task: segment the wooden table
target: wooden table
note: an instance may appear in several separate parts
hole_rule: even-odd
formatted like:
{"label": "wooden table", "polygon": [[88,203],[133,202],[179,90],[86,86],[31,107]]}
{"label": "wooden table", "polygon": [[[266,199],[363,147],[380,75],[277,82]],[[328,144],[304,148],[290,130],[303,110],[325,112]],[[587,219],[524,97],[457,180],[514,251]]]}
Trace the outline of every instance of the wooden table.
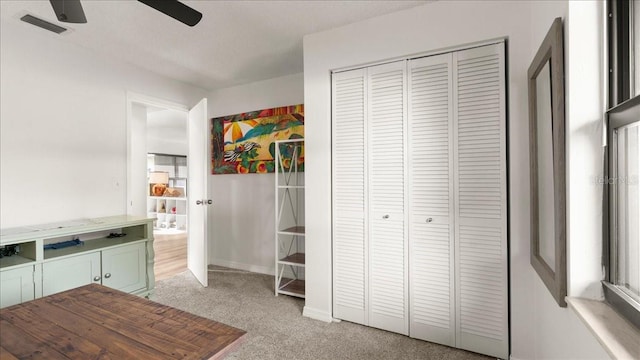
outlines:
{"label": "wooden table", "polygon": [[47,359],[220,359],[241,341],[246,332],[227,325],[96,284],[92,284],[0,310],[0,359],[40,358]]}

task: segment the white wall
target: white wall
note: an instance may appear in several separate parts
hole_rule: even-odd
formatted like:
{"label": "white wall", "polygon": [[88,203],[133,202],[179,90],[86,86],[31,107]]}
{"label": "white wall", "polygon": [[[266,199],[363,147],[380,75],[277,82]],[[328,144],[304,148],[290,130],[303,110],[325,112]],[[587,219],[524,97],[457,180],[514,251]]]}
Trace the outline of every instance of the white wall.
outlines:
{"label": "white wall", "polygon": [[[148,209],[146,200],[149,192],[147,185],[147,140],[146,136],[134,136],[134,134],[145,134],[147,126],[147,110],[146,106],[138,103],[131,103],[129,123],[129,131],[131,135],[127,137],[128,145],[127,143],[129,161],[127,171],[128,182],[127,187],[127,201],[129,202],[127,211],[128,215],[147,216]],[[134,185],[132,179],[146,179],[143,183]]]}
{"label": "white wall", "polygon": [[603,298],[601,282],[603,276],[601,263],[603,214],[602,212],[603,188],[600,181],[604,175],[603,135],[604,91],[603,35],[604,4],[600,2],[569,1],[569,18],[565,26],[566,52],[568,66],[566,73],[566,102],[567,124],[566,128],[567,150],[567,202],[569,213],[567,217],[568,225],[568,292],[571,297]]}
{"label": "white wall", "polygon": [[150,111],[147,116],[147,126],[146,130],[147,138],[147,153],[155,153],[188,156],[188,144],[187,127],[188,115],[187,113],[174,110]]}
{"label": "white wall", "polygon": [[[567,271],[569,296],[602,299],[602,293],[600,281],[603,277],[601,264],[602,248],[602,187],[597,180],[603,177],[602,116],[604,111],[603,58],[603,30],[604,6],[603,2],[569,1],[566,5],[566,17],[564,25],[565,51],[565,111],[567,190]],[[599,359],[608,357],[571,310],[559,308],[555,302],[550,300],[546,287],[534,272],[532,321],[526,324],[530,328],[518,327],[524,337],[533,332],[534,340],[530,345],[535,358],[567,358],[574,357]],[[549,11],[558,6],[550,2],[536,4],[532,10],[532,24],[540,23],[548,19]],[[532,49],[542,42],[546,32],[544,28],[532,26],[531,37]],[[519,305],[514,300],[511,307]]]}
{"label": "white wall", "polygon": [[[274,173],[269,174],[221,175],[210,176],[210,193],[214,201],[214,205],[209,217],[210,228],[209,263],[263,273],[274,274],[275,195]],[[269,108],[303,103],[303,74],[282,77],[215,91],[209,95],[209,112],[210,118]]]}
{"label": "white wall", "polygon": [[126,92],[131,91],[191,106],[204,95],[205,91],[105,57],[66,42],[62,37],[27,24],[13,18],[3,19],[0,29],[0,227],[8,227],[78,218],[104,216],[125,213],[127,164],[126,119]]}
{"label": "white wall", "polygon": [[[304,69],[306,124],[306,216],[307,242],[306,273],[307,277],[305,315],[324,320],[331,319],[331,197],[330,150],[331,146],[330,109],[330,70],[498,38],[507,36],[508,62],[509,115],[508,120],[509,164],[511,295],[511,351],[514,358],[526,359],[543,358],[607,358],[606,354],[594,338],[578,320],[572,310],[559,308],[529,264],[529,186],[527,70],[532,58],[555,17],[568,17],[570,8],[566,1],[541,2],[509,1],[440,1],[397,13],[391,14],[304,37]],[[596,7],[599,3],[585,2],[585,7]],[[572,198],[569,202],[578,207],[579,201]],[[581,60],[576,55],[569,67]],[[576,19],[583,15],[578,11],[574,11]],[[576,34],[571,41],[581,41]],[[590,166],[597,160],[588,159]]]}

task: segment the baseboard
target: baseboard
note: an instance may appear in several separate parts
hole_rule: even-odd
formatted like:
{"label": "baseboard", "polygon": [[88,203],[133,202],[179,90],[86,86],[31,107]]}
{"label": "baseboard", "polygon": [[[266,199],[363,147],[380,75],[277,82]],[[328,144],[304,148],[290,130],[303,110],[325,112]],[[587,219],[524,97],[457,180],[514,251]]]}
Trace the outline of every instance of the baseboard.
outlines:
{"label": "baseboard", "polygon": [[308,306],[304,306],[303,311],[303,316],[313,319],[325,322],[333,322],[333,318],[331,314],[327,312],[318,310],[317,309],[309,308]]}
{"label": "baseboard", "polygon": [[511,360],[521,360],[521,359],[511,356],[508,358]]}
{"label": "baseboard", "polygon": [[237,262],[220,259],[212,259],[211,264],[235,269],[274,276],[275,272],[273,268],[269,267],[256,265],[252,264],[248,264]]}

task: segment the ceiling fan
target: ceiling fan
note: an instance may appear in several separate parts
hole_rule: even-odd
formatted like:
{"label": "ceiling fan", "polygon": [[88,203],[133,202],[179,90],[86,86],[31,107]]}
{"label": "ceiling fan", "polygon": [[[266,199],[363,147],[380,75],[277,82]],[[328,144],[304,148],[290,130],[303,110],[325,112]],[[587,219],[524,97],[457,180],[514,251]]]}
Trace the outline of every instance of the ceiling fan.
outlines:
{"label": "ceiling fan", "polygon": [[[138,1],[167,15],[189,26],[194,26],[202,19],[202,13],[176,0],[138,0]],[[70,23],[88,23],[82,7],[80,0],[49,0],[59,21]]]}

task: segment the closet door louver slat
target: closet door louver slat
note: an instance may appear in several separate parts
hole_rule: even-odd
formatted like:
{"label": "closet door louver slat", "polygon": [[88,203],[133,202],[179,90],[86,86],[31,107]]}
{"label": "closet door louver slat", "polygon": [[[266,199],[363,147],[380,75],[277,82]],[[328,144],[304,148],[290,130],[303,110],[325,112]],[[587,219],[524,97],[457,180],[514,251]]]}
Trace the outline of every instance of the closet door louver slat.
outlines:
{"label": "closet door louver slat", "polygon": [[453,171],[453,154],[451,146],[453,142],[451,54],[443,54],[409,61],[408,88],[409,191],[409,195],[410,301],[410,336],[455,347],[455,303],[454,290]]}
{"label": "closet door louver slat", "polygon": [[507,268],[506,153],[505,79],[504,46],[500,44],[461,51],[453,54],[454,68],[454,121],[455,170],[456,254],[457,329],[456,340],[458,347],[502,358],[508,358]]}
{"label": "closet door louver slat", "polygon": [[367,261],[366,256],[367,252],[365,239],[366,219],[365,215],[367,186],[365,180],[366,169],[365,154],[366,147],[365,130],[366,109],[365,102],[365,93],[366,85],[365,70],[355,70],[333,75],[332,103],[333,135],[333,282],[334,291],[333,304],[334,317],[366,325],[367,301],[366,290],[368,285],[366,278]]}
{"label": "closet door louver slat", "polygon": [[406,63],[402,61],[368,68],[367,100],[368,104],[368,145],[370,217],[369,234],[369,325],[375,327],[408,335],[407,286],[406,238],[404,214],[405,202],[405,141],[405,104],[406,88],[405,81]]}

